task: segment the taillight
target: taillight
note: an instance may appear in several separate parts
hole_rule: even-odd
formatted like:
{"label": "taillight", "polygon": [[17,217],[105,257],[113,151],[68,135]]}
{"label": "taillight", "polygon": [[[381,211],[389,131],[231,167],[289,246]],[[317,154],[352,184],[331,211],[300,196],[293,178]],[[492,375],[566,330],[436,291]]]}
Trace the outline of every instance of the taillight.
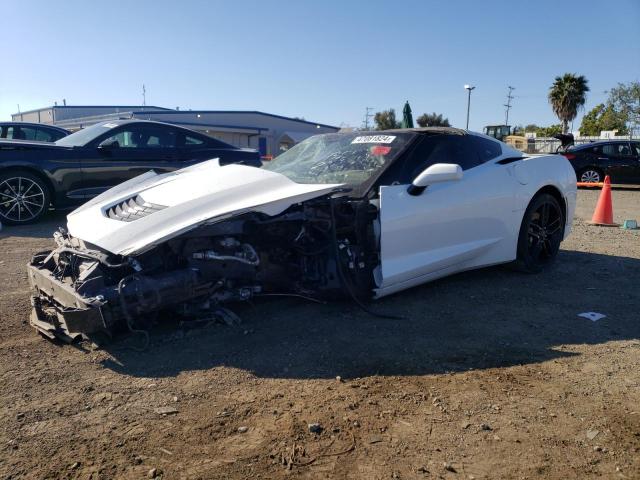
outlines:
{"label": "taillight", "polygon": [[568,160],[572,160],[576,158],[576,155],[571,153],[563,153],[563,154]]}

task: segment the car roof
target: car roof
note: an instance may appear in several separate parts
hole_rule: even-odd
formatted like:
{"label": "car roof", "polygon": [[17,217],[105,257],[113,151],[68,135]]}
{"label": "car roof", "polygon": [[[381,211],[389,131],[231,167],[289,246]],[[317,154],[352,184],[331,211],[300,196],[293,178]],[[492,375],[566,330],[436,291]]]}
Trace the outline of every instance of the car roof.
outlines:
{"label": "car roof", "polygon": [[102,125],[109,124],[120,126],[124,125],[133,124],[142,124],[157,125],[168,126],[188,131],[193,132],[200,135],[206,136],[206,135],[191,129],[178,125],[166,122],[138,119],[119,119],[117,120],[113,120],[105,121],[97,123]]}
{"label": "car roof", "polygon": [[572,146],[571,150],[579,150],[589,148],[596,146],[611,144],[629,143],[631,141],[628,139],[624,140],[623,138],[618,140],[605,140],[586,143]]}
{"label": "car roof", "polygon": [[93,125],[105,125],[107,124],[119,126],[133,124],[142,124],[167,126],[195,134],[201,137],[205,137],[218,144],[222,144],[226,146],[225,148],[236,149],[241,149],[241,148],[210,136],[192,129],[171,123],[148,120],[134,119],[117,119],[119,120],[114,120],[99,122]]}
{"label": "car roof", "polygon": [[12,121],[10,122],[6,121],[4,122],[0,122],[0,126],[27,126],[45,128],[56,130],[63,132],[70,133],[67,129],[54,125],[40,123],[32,122]]}
{"label": "car roof", "polygon": [[428,134],[429,133],[440,133],[445,134],[445,133],[461,135],[465,135],[469,133],[465,130],[452,127],[419,127],[417,128],[404,128],[384,130],[375,130],[364,132],[357,132],[360,133],[367,133],[380,135],[386,132],[403,133],[403,132],[410,133]]}

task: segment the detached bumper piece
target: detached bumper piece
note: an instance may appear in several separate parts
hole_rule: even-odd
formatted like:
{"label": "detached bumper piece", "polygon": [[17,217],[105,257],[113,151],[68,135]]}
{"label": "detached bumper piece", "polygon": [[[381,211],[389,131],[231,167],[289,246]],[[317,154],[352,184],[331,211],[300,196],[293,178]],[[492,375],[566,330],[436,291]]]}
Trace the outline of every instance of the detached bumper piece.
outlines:
{"label": "detached bumper piece", "polygon": [[95,298],[86,298],[76,292],[71,286],[56,278],[51,271],[45,268],[42,263],[42,259],[47,257],[50,252],[44,252],[36,255],[28,266],[29,280],[32,292],[31,300],[32,308],[30,323],[40,333],[52,339],[57,338],[66,342],[70,343],[83,337],[88,338],[97,333],[108,333],[109,327],[103,315],[102,308],[104,303]]}

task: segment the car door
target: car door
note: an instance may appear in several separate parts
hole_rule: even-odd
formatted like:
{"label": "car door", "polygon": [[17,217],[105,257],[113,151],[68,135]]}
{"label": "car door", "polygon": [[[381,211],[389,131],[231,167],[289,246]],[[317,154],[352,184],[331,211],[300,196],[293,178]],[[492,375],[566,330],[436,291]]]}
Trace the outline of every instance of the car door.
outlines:
{"label": "car door", "polygon": [[512,260],[515,256],[515,246],[520,224],[521,206],[516,204],[515,195],[517,182],[513,174],[514,164],[500,165],[490,160],[501,155],[499,143],[482,137],[475,137],[483,142],[492,142],[488,151],[479,151],[472,136],[451,135],[424,139],[422,147],[411,152],[407,161],[419,166],[409,175],[414,177],[429,165],[437,163],[457,163],[464,169],[462,179],[430,186],[417,197],[406,192],[410,182],[406,176],[399,185],[380,186],[381,277],[377,279],[379,296],[441,276],[469,268]]}
{"label": "car door", "polygon": [[602,145],[598,150],[598,165],[602,168],[606,175],[609,175],[612,183],[628,183],[633,180],[637,165],[636,158],[632,153],[630,142],[616,142]]}
{"label": "car door", "polygon": [[631,142],[631,150],[633,158],[632,162],[631,173],[630,179],[632,183],[640,184],[640,142]]}
{"label": "car door", "polygon": [[168,126],[143,124],[127,124],[106,135],[98,138],[87,150],[85,157],[82,162],[82,170],[85,189],[84,193],[87,199],[97,195],[125,181],[151,170],[161,173],[175,170],[181,167],[180,153],[177,144],[177,132]]}

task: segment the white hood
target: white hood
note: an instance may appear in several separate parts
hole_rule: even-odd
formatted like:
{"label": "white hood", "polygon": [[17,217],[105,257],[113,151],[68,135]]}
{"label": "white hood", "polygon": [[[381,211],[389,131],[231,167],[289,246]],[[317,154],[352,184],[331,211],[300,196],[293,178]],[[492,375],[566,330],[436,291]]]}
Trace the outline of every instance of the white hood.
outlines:
{"label": "white hood", "polygon": [[[234,164],[221,167],[216,158],[175,172],[160,175],[150,171],[111,189],[85,204],[68,215],[68,230],[71,235],[113,253],[124,255],[138,253],[205,223],[213,223],[249,211],[261,212],[271,216],[279,214],[292,205],[330,192],[341,186],[334,184],[299,184],[278,173],[262,169]],[[151,204],[153,211],[132,221],[125,221],[108,217],[108,210],[115,205],[138,195],[147,204]]]}

